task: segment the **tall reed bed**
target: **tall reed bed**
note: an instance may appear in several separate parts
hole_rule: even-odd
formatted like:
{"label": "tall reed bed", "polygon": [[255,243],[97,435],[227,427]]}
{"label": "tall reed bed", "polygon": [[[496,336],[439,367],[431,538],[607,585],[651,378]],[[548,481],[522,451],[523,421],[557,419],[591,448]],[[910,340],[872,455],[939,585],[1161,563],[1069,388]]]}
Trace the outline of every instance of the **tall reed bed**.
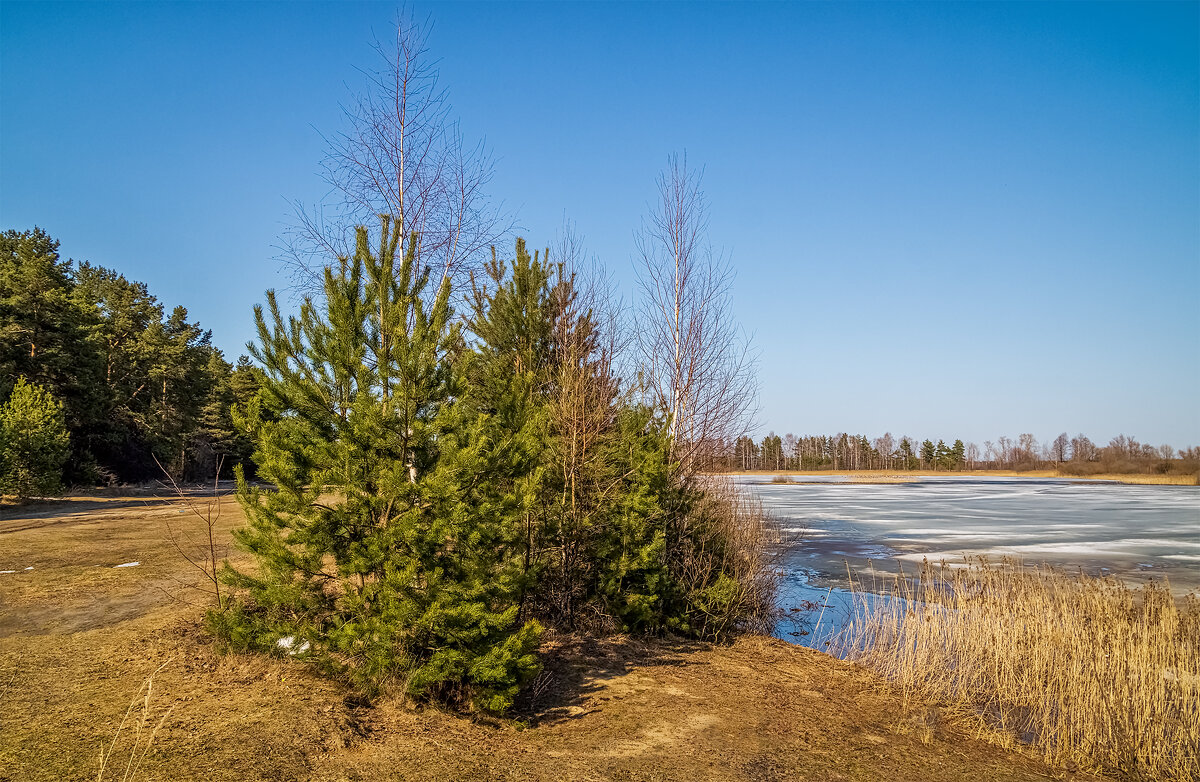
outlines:
{"label": "tall reed bed", "polygon": [[978,557],[957,568],[926,563],[915,577],[898,576],[870,592],[855,584],[853,615],[828,645],[831,651],[877,670],[911,694],[957,707],[988,739],[1007,746],[1021,745],[1038,750],[1049,763],[1138,779],[1200,780],[1200,606],[1194,594],[1177,601],[1166,586],[1155,582],[1134,589],[1114,579],[1072,575],[1044,567],[1027,568],[1016,562],[991,563]]}

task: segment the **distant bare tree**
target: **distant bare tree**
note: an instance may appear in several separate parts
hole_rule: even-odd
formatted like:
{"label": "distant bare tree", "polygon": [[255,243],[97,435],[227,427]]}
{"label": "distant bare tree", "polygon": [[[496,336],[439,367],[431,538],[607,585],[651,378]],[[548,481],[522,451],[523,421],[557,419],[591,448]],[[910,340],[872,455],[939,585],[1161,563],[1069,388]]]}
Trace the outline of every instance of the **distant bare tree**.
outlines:
{"label": "distant bare tree", "polygon": [[1019,455],[1017,461],[1025,463],[1032,463],[1037,461],[1038,455],[1038,442],[1035,436],[1030,433],[1021,433],[1018,438]]}
{"label": "distant bare tree", "polygon": [[966,445],[965,453],[968,466],[968,469],[974,469],[980,457],[980,448],[975,442],[968,442]]}
{"label": "distant bare tree", "polygon": [[793,433],[787,433],[783,439],[785,460],[790,464],[798,464],[800,455],[799,450],[799,440]]}
{"label": "distant bare tree", "polygon": [[984,457],[987,462],[991,463],[998,460],[995,446],[992,441],[984,441]]}
{"label": "distant bare tree", "polygon": [[997,453],[1000,461],[1001,469],[1006,464],[1010,463],[1013,459],[1013,451],[1011,439],[1003,435],[998,438],[997,445],[998,449]]}
{"label": "distant bare tree", "polygon": [[890,469],[892,465],[892,457],[895,450],[895,442],[893,436],[890,432],[886,432],[882,437],[878,438],[874,441],[873,446],[883,461],[885,469]]}
{"label": "distant bare tree", "polygon": [[1075,461],[1091,461],[1097,458],[1098,454],[1098,450],[1092,441],[1086,436],[1081,433],[1071,440],[1071,459]]}
{"label": "distant bare tree", "polygon": [[1050,447],[1051,457],[1057,464],[1067,460],[1070,444],[1070,439],[1067,433],[1064,432],[1057,436]]}
{"label": "distant bare tree", "polygon": [[688,168],[686,158],[673,154],[658,179],[659,200],[635,237],[640,260],[639,280],[643,295],[637,331],[644,381],[652,401],[669,415],[673,460],[686,475],[701,467],[710,454],[704,453],[711,444],[736,440],[748,430],[758,396],[755,362],[748,339],[744,338],[733,317],[730,295],[733,273],[730,263],[707,244],[705,234],[708,223],[707,205],[701,187],[702,173]]}
{"label": "distant bare tree", "polygon": [[436,64],[427,49],[427,30],[403,13],[396,20],[394,41],[376,41],[377,67],[362,70],[367,80],[365,90],[343,107],[349,130],[326,137],[327,155],[322,164],[322,177],[330,187],[329,199],[313,208],[295,203],[297,223],[284,237],[283,258],[298,289],[307,293],[320,285],[322,269],[336,258],[352,254],[355,226],[373,224],[379,214],[390,214],[405,245],[414,231],[419,237],[417,258],[421,268],[430,268],[434,276],[462,277],[480,258],[481,254],[511,227],[485,193],[493,174],[493,161],[482,144],[468,145],[451,113],[446,90],[439,85]]}

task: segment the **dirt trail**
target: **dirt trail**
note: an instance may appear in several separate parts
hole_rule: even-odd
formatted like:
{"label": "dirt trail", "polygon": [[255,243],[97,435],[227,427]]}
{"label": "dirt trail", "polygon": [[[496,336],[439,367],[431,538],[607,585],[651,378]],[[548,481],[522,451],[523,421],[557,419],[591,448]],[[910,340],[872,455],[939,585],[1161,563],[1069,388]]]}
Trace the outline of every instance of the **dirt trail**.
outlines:
{"label": "dirt trail", "polygon": [[[34,570],[0,576],[0,780],[95,779],[98,748],[109,741],[146,676],[162,664],[151,705],[152,722],[171,709],[144,762],[144,778],[155,780],[748,780],[1038,780],[1051,773],[1036,760],[989,746],[962,733],[927,705],[904,704],[893,690],[866,671],[771,638],[748,638],[730,646],[557,638],[544,645],[546,669],[509,720],[475,720],[387,699],[367,707],[347,691],[294,661],[217,655],[198,626],[203,609],[178,601],[195,595],[181,586],[194,577],[163,535],[162,524],[176,508],[162,502],[74,512],[76,508],[51,508],[23,519],[45,523],[0,536],[0,570],[9,559],[38,563]],[[231,504],[222,519],[222,535],[240,519]],[[122,764],[131,748],[127,729],[116,744]],[[135,560],[140,567],[115,569],[110,564]]]}

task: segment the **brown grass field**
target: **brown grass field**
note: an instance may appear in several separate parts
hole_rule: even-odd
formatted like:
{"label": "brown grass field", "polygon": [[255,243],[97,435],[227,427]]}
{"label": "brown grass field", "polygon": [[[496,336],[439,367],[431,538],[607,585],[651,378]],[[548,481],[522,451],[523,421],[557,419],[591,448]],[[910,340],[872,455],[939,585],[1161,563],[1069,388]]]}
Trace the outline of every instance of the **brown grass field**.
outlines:
{"label": "brown grass field", "polygon": [[[181,501],[143,496],[88,496],[0,511],[0,570],[17,571],[0,575],[0,780],[95,780],[104,761],[104,779],[189,780],[987,780],[1095,779],[1069,770],[1053,770],[1031,752],[1000,749],[973,736],[968,723],[944,718],[946,712],[904,692],[863,668],[769,638],[750,637],[728,646],[555,637],[544,645],[546,669],[511,719],[475,719],[386,698],[370,705],[299,663],[283,659],[219,655],[199,628],[203,595],[189,588],[200,577],[169,542],[167,532],[190,519]],[[242,515],[227,497],[217,531],[222,544]]]}

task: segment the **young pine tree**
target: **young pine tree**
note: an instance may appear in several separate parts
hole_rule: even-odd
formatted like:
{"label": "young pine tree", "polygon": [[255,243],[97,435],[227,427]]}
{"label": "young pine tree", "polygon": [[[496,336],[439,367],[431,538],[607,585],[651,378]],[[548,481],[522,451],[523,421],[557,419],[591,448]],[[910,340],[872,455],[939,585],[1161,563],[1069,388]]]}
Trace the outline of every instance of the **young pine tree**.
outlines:
{"label": "young pine tree", "polygon": [[526,567],[534,588],[527,596],[530,610],[563,627],[577,629],[580,617],[606,616],[625,630],[650,632],[663,629],[673,587],[666,565],[666,514],[660,502],[667,486],[667,442],[665,430],[647,409],[626,408],[618,400],[618,382],[612,371],[612,353],[599,329],[587,295],[576,287],[576,277],[566,266],[530,253],[519,238],[512,261],[491,260],[483,280],[475,280],[471,331],[477,339],[469,398],[482,410],[492,412],[506,439],[519,444],[525,460],[508,462],[511,482],[521,475],[536,498],[526,519]]}
{"label": "young pine tree", "polygon": [[69,437],[65,424],[62,404],[53,398],[49,392],[39,385],[27,382],[23,377],[17,380],[10,397],[0,408],[0,493],[28,497],[56,494],[61,488],[62,471],[69,454]]}
{"label": "young pine tree", "polygon": [[449,282],[427,295],[428,273],[414,275],[414,234],[401,261],[396,257],[401,238],[385,216],[377,251],[371,251],[366,229],[359,228],[355,256],[325,270],[322,301],[306,300],[298,317],[282,318],[273,294],[268,293],[268,311],[256,310],[260,341],[252,353],[265,370],[261,390],[240,420],[254,433],[258,474],[275,488],[255,488],[240,480],[239,497],[250,522],[235,537],[259,562],[254,574],[225,569],[225,579],[241,593],[228,610],[211,614],[211,625],[235,647],[285,649],[309,658],[372,694],[397,681],[415,698],[442,698],[496,713],[507,709],[521,684],[537,672],[538,624],[518,621],[519,597],[528,584],[522,557],[522,523],[534,499],[529,479],[513,478],[511,465],[525,459],[521,445],[504,436],[498,415],[461,403],[470,357],[451,318]]}

